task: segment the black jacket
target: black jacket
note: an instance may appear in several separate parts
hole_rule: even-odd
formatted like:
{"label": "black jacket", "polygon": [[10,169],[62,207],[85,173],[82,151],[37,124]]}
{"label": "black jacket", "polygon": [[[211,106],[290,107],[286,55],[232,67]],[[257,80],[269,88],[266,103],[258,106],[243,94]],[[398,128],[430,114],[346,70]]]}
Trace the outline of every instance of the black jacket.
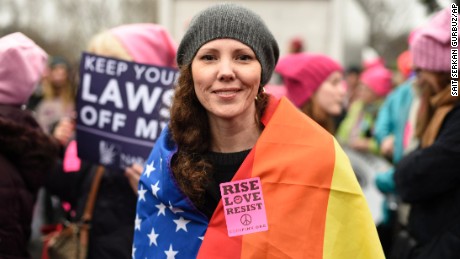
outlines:
{"label": "black jacket", "polygon": [[458,105],[446,115],[435,142],[429,147],[415,151],[406,157],[397,165],[394,177],[397,190],[403,201],[411,204],[411,210],[409,218],[408,230],[411,236],[416,240],[417,245],[410,258],[460,258],[460,105]]}
{"label": "black jacket", "polygon": [[58,155],[58,143],[44,133],[30,113],[17,107],[0,105],[0,258],[10,259],[17,258],[29,258],[27,246],[31,232],[31,224],[34,205],[38,189],[45,181],[46,174],[50,172],[55,165]]}

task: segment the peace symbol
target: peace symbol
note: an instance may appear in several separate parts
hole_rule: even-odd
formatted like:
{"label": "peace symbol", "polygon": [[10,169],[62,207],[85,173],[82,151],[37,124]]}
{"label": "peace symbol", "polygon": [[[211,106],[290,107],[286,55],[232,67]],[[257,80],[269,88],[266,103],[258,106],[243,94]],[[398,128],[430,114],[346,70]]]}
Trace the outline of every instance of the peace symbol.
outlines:
{"label": "peace symbol", "polygon": [[251,224],[252,221],[252,217],[248,214],[243,214],[240,219],[240,221],[243,225],[247,226],[247,225]]}

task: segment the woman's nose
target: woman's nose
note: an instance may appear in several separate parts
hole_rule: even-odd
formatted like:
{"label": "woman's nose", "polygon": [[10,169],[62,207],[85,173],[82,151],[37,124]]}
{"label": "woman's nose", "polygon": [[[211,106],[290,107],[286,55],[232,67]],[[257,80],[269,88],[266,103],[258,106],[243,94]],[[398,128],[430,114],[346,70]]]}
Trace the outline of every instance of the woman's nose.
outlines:
{"label": "woman's nose", "polygon": [[340,83],[339,87],[338,88],[339,93],[340,93],[344,95],[346,94],[348,86],[347,85],[346,81],[344,80],[343,79]]}
{"label": "woman's nose", "polygon": [[235,77],[234,67],[231,60],[222,59],[219,63],[218,79],[224,81],[233,80]]}

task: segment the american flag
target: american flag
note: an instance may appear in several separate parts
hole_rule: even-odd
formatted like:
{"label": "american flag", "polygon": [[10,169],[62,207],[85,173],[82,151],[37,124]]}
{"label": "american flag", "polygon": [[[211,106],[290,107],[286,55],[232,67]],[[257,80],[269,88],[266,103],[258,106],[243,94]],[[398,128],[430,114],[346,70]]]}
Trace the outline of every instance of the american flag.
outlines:
{"label": "american flag", "polygon": [[132,249],[132,258],[165,258],[169,259],[176,258],[195,258],[201,245],[208,223],[207,217],[199,211],[196,208],[188,198],[182,193],[174,179],[169,164],[172,156],[177,150],[176,146],[171,140],[167,126],[156,142],[154,148],[147,161],[139,183],[137,208],[136,213],[134,237],[134,241]]}

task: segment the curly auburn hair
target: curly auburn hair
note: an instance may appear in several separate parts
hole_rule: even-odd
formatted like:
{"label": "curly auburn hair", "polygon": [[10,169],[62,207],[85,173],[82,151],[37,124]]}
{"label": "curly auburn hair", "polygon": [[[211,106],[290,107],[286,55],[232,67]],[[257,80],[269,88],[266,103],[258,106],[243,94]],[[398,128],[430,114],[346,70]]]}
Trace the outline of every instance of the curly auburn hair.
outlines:
{"label": "curly auburn hair", "polygon": [[[211,135],[207,112],[198,99],[195,92],[194,87],[191,68],[191,64],[180,67],[180,74],[176,87],[173,102],[171,109],[171,118],[169,126],[173,139],[178,146],[178,150],[171,162],[171,168],[181,190],[191,199],[194,204],[202,205],[206,186],[212,174],[212,165],[206,158],[205,153],[210,150],[211,142]],[[260,120],[268,103],[268,95],[264,92],[261,86],[255,101],[256,107],[255,119],[262,130],[263,126]]]}

